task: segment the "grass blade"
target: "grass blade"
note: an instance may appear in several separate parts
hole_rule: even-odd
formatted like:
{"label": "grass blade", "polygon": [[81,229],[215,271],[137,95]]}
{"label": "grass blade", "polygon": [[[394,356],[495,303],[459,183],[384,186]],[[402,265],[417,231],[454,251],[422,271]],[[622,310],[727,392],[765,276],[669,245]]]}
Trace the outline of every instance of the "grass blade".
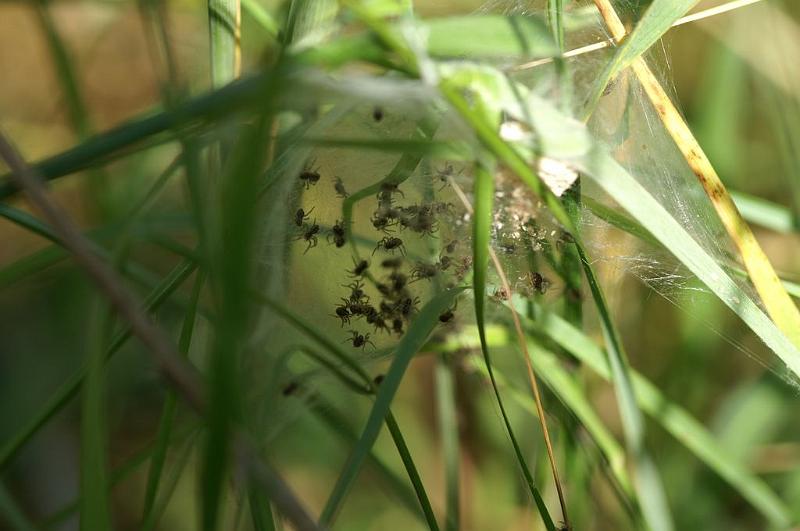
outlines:
{"label": "grass blade", "polygon": [[517,460],[528,487],[533,497],[543,522],[548,531],[554,531],[555,526],[530,471],[512,428],[495,379],[487,342],[484,319],[485,313],[486,279],[489,262],[490,233],[493,216],[494,183],[492,175],[482,167],[477,167],[476,171],[474,193],[475,199],[473,229],[473,281],[475,296],[475,312],[482,353],[498,405]]}
{"label": "grass blade", "polygon": [[275,523],[270,503],[266,497],[256,485],[251,485],[248,491],[248,501],[250,509],[250,513],[254,531],[275,531]]}
{"label": "grass blade", "polygon": [[431,531],[438,531],[439,529],[437,521],[423,484],[401,431],[390,409],[386,415],[385,422],[388,429],[402,460],[421,506],[428,526]]}
{"label": "grass blade", "polygon": [[212,87],[217,88],[229,83],[239,75],[241,63],[241,52],[240,48],[241,14],[239,0],[208,0],[208,12],[210,43]]}
{"label": "grass blade", "polygon": [[446,356],[441,356],[437,359],[436,370],[436,392],[437,410],[441,437],[445,476],[446,496],[445,530],[450,531],[457,531],[460,527],[460,453],[458,415],[456,409],[456,392],[454,378],[454,367]]}
{"label": "grass blade", "polygon": [[617,16],[608,0],[595,0],[595,4],[603,17],[609,25],[613,37],[619,42],[625,37],[624,43],[619,47],[598,79],[589,100],[589,109],[593,109],[595,105],[611,80],[625,68],[629,66],[635,61],[669,30],[675,22],[693,7],[700,0],[654,0],[650,5],[632,32],[626,36],[626,31],[624,26]]}
{"label": "grass blade", "polygon": [[36,526],[30,521],[22,510],[18,505],[4,484],[0,482],[0,514],[6,525],[12,526],[17,531],[36,531]]}
{"label": "grass blade", "polygon": [[[689,166],[698,178],[730,237],[738,249],[751,279],[770,317],[796,349],[800,349],[800,312],[783,287],[768,258],[760,246],[749,226],[741,216],[720,178],[678,110],[643,59],[639,57],[633,60],[633,69],[666,129],[685,158]],[[615,39],[620,40],[625,37],[625,30],[608,0],[595,0]]]}
{"label": "grass blade", "polygon": [[[162,411],[157,438],[148,473],[143,509],[142,524],[143,529],[151,529],[155,524],[153,511],[169,446],[172,438],[173,427],[177,406],[177,397],[174,392],[168,391]],[[195,324],[199,299],[202,289],[204,278],[203,273],[198,273],[195,280],[189,306],[185,314],[182,328],[178,345],[179,351],[183,356],[188,356]]]}
{"label": "grass blade", "polygon": [[105,338],[111,323],[106,305],[98,298],[94,301],[90,328],[92,337],[88,355],[86,381],[83,392],[81,414],[81,487],[80,526],[81,530],[112,529],[112,524],[107,476],[108,442],[106,410],[105,371],[105,361],[104,350]]}
{"label": "grass blade", "polygon": [[256,0],[241,0],[241,6],[244,12],[246,13],[271,37],[276,39],[278,37],[280,29],[278,24],[269,12]]}
{"label": "grass blade", "polygon": [[[381,481],[393,495],[397,497],[398,501],[412,513],[422,518],[424,517],[420,510],[420,504],[415,494],[402,479],[381,460],[372,450],[367,457],[366,464],[377,473]],[[359,435],[350,429],[346,418],[329,404],[320,402],[322,397],[315,396],[313,402],[315,406],[312,411],[322,423],[343,440],[349,446],[356,445]]]}
{"label": "grass blade", "polygon": [[422,21],[422,28],[428,31],[427,51],[433,57],[467,57],[471,59],[486,58],[506,59],[513,57],[528,59],[537,59],[557,56],[560,52],[559,48],[555,45],[547,28],[539,18],[527,16],[508,16],[488,14],[453,16],[436,19],[429,19]]}
{"label": "grass blade", "polygon": [[[7,442],[0,448],[0,471],[6,468],[13,458],[26,443],[56,414],[78,393],[87,373],[87,367],[84,366],[66,381],[50,398],[40,412],[32,416],[30,421]],[[144,307],[147,312],[151,313],[158,309],[178,288],[183,282],[196,268],[194,262],[187,260],[175,267],[149,295],[145,302]],[[129,328],[115,335],[105,353],[106,359],[110,359],[126,342],[132,336]]]}
{"label": "grass blade", "polygon": [[[632,378],[636,399],[644,411],[650,415],[699,459],[726,481],[746,500],[778,528],[785,528],[789,522],[789,510],[770,488],[760,479],[748,471],[741,463],[730,457],[703,425],[682,408],[664,396],[655,385],[634,370]],[[612,379],[606,353],[581,331],[556,315],[536,307],[536,319],[527,321],[532,328],[540,331],[606,380]],[[517,305],[520,311],[524,310],[523,305]]]}
{"label": "grass blade", "polygon": [[326,526],[331,524],[340,506],[356,478],[361,467],[376,439],[404,374],[413,357],[423,345],[438,321],[438,316],[453,304],[455,297],[464,290],[460,288],[445,291],[437,295],[423,307],[398,345],[391,365],[379,388],[376,399],[357,445],[351,454],[327,502],[320,518],[320,524]]}

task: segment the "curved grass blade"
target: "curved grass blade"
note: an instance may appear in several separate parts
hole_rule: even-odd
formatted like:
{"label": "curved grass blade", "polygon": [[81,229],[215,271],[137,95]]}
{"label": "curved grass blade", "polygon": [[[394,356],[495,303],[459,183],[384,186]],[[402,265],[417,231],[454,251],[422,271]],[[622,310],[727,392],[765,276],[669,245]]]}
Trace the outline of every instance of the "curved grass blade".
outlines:
{"label": "curved grass blade", "polygon": [[[151,529],[155,523],[153,510],[155,503],[169,446],[171,441],[174,421],[177,409],[177,395],[172,391],[168,391],[162,411],[156,443],[149,468],[142,514],[142,529]],[[186,357],[189,351],[193,335],[200,295],[204,281],[203,273],[198,273],[195,280],[189,305],[185,314],[178,345],[179,352]]]}
{"label": "curved grass blade", "polygon": [[[628,365],[626,357],[600,288],[585,252],[579,235],[566,208],[537,175],[532,172],[528,164],[512,145],[502,140],[486,118],[464,100],[455,87],[445,81],[440,86],[447,99],[473,128],[484,145],[519,176],[546,204],[551,212],[572,236],[586,277],[601,318],[604,336],[609,346],[610,362],[614,370],[615,389],[628,444],[641,475],[637,474],[636,488],[646,489],[646,498],[654,504],[645,508],[645,514],[657,529],[671,529],[671,523],[662,489],[651,460],[643,448],[644,434],[643,422],[631,388]],[[560,124],[551,119],[547,121],[549,137],[544,133],[542,142],[545,147],[552,146],[567,153],[580,153],[589,139],[569,132],[571,120],[559,114],[561,120]],[[538,131],[543,129],[543,113],[552,110],[549,103],[544,107],[530,105],[528,115]]]}
{"label": "curved grass blade", "polygon": [[[410,490],[406,483],[377,456],[373,450],[367,457],[366,464],[378,474],[381,480],[387,487],[409,511],[421,518],[425,516],[420,513],[420,503],[414,492]],[[347,445],[352,446],[358,442],[357,434],[349,428],[347,419],[337,411],[331,404],[323,403],[321,397],[318,395],[314,397],[312,410],[321,422],[342,439]]]}
{"label": "curved grass blade", "polygon": [[609,311],[604,295],[581,243],[576,248],[583,266],[584,273],[599,315],[617,402],[625,434],[626,445],[634,463],[635,486],[645,519],[653,530],[671,530],[673,526],[661,480],[652,460],[644,445],[645,426],[643,418],[636,399],[631,378],[632,371],[620,337]]}
{"label": "curved grass blade", "polygon": [[[40,412],[32,416],[30,421],[9,441],[4,444],[0,450],[0,472],[4,469],[23,446],[57,413],[77,394],[81,387],[87,372],[86,365],[66,381],[50,398]],[[151,313],[161,306],[190,275],[196,269],[195,262],[187,260],[176,266],[150,294],[147,298],[144,305],[146,312]],[[106,359],[110,359],[125,343],[132,336],[129,328],[116,335],[106,351]]]}
{"label": "curved grass blade", "polygon": [[[306,353],[311,355],[338,376],[345,384],[359,392],[375,393],[375,388],[372,380],[367,372],[348,354],[340,347],[292,312],[283,306],[263,296],[256,295],[259,300],[292,324],[322,345],[346,367],[362,380],[364,385],[360,385],[347,376],[338,368],[333,369],[332,365],[318,356],[311,349],[303,349]],[[401,431],[387,405],[385,421],[411,481],[423,512],[430,529],[438,530],[438,526],[428,497]],[[362,460],[372,455],[371,445]],[[362,443],[363,437],[356,444],[357,449]],[[342,493],[342,500],[346,493]]]}
{"label": "curved grass blade", "polygon": [[[656,386],[634,370],[632,380],[637,401],[643,410],[650,415],[699,459],[726,481],[745,499],[774,525],[779,528],[785,528],[790,522],[790,511],[771,489],[760,479],[748,471],[745,466],[729,455],[700,422],[695,419],[685,410],[664,396]],[[558,316],[536,305],[536,320],[528,318],[530,327],[544,334],[606,380],[610,380],[612,376],[608,366],[606,353],[581,331]],[[523,304],[517,304],[518,310],[524,312]]]}
{"label": "curved grass blade", "polygon": [[428,526],[431,531],[438,531],[439,529],[435,514],[429,500],[423,484],[402,433],[391,411],[389,409],[385,418],[385,422],[403,463],[408,473],[411,482],[419,500]]}
{"label": "curved grass blade", "polygon": [[[146,463],[151,459],[156,447],[156,441],[153,441],[144,448],[132,456],[126,461],[112,470],[109,476],[109,487],[113,488],[130,477],[139,470],[139,467]],[[81,501],[79,496],[72,501],[67,503],[61,508],[51,513],[43,519],[41,526],[45,528],[52,528],[60,525],[77,510]],[[180,429],[177,433],[173,433],[172,443],[189,438],[196,432],[196,428],[192,427],[188,429]]]}
{"label": "curved grass blade", "polygon": [[351,454],[327,502],[320,518],[320,525],[330,525],[354,481],[367,455],[374,444],[402,378],[413,357],[424,344],[428,336],[438,322],[438,316],[453,304],[456,296],[462,292],[463,287],[442,292],[429,301],[421,310],[398,345],[391,365],[384,379],[379,387],[376,399],[358,443]]}
{"label": "curved grass blade", "polygon": [[516,457],[527,485],[535,502],[543,522],[548,531],[555,531],[555,526],[529,469],[511,425],[498,388],[492,367],[485,331],[485,301],[486,279],[489,262],[490,235],[493,213],[494,182],[491,174],[479,164],[476,168],[474,191],[475,199],[473,229],[473,281],[475,296],[475,311],[481,348],[494,393],[509,437]]}

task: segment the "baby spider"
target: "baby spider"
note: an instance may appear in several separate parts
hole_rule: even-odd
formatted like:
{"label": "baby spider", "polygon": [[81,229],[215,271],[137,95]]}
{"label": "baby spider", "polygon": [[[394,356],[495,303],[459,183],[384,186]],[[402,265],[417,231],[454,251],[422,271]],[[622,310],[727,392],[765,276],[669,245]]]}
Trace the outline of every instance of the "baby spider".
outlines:
{"label": "baby spider", "polygon": [[336,247],[340,248],[345,245],[345,231],[344,226],[342,221],[337,221],[332,228],[330,232],[327,237],[328,242],[330,243],[332,238]]}
{"label": "baby spider", "polygon": [[536,272],[530,272],[529,274],[531,285],[535,291],[540,294],[544,294],[549,286],[549,281],[543,277],[540,273]]}
{"label": "baby spider", "polygon": [[435,277],[439,270],[436,264],[430,264],[423,262],[418,262],[415,268],[413,268],[411,276],[414,281],[426,279],[430,280]]}
{"label": "baby spider", "polygon": [[350,277],[356,277],[363,276],[369,267],[369,262],[363,259],[358,262],[354,262],[354,269],[347,271],[347,272]]}
{"label": "baby spider", "polygon": [[320,179],[320,175],[319,171],[314,169],[310,166],[308,166],[302,170],[298,177],[305,186],[307,191],[310,187],[310,186],[315,185]]}
{"label": "baby spider", "polygon": [[370,341],[370,333],[362,334],[355,330],[350,330],[351,337],[347,338],[345,341],[351,342],[354,348],[360,348],[363,350],[367,344],[370,344],[374,349],[375,347],[374,343]]}
{"label": "baby spider", "polygon": [[307,242],[308,246],[304,252],[305,255],[311,248],[316,246],[318,242],[317,234],[320,232],[320,227],[315,221],[311,224],[307,224],[305,225],[302,233],[298,239],[302,239]]}
{"label": "baby spider", "polygon": [[379,122],[383,120],[384,114],[383,108],[379,106],[375,106],[373,110],[372,117],[375,122]]}
{"label": "baby spider", "polygon": [[405,297],[396,304],[396,309],[402,317],[408,319],[412,314],[416,313],[419,302],[419,297]]}
{"label": "baby spider", "polygon": [[438,319],[439,319],[440,323],[445,324],[450,323],[453,319],[455,314],[453,309],[449,309],[439,315]]}
{"label": "baby spider", "polygon": [[402,335],[403,333],[403,323],[402,319],[398,318],[394,318],[392,321],[392,331],[398,335]]}
{"label": "baby spider", "polygon": [[394,224],[394,220],[392,218],[381,211],[376,211],[370,221],[375,229],[382,232],[386,233],[390,232],[389,227]]}
{"label": "baby spider", "polygon": [[448,254],[453,254],[457,246],[458,242],[458,240],[453,240],[444,247],[444,251]]}
{"label": "baby spider", "polygon": [[299,208],[296,212],[294,216],[294,222],[297,227],[301,227],[305,221],[309,218],[310,213],[314,210],[313,206],[309,211],[305,212],[303,208]]}
{"label": "baby spider", "polygon": [[446,187],[448,183],[449,178],[454,178],[459,175],[463,172],[463,167],[456,175],[453,165],[450,163],[446,163],[443,169],[436,169],[436,176],[442,185],[440,190]]}
{"label": "baby spider", "polygon": [[405,248],[403,242],[400,238],[396,237],[389,237],[387,236],[378,241],[377,245],[373,252],[373,255],[378,249],[382,248],[385,250],[393,253],[395,249],[399,250],[402,255],[405,255]]}
{"label": "baby spider", "polygon": [[509,299],[509,294],[504,287],[500,287],[495,290],[492,296],[495,300],[499,302],[506,301]]}
{"label": "baby spider", "polygon": [[366,294],[363,289],[363,281],[357,280],[348,285],[343,285],[343,287],[350,288],[351,292],[349,299],[351,303],[369,302],[369,298]]}
{"label": "baby spider", "polygon": [[337,197],[343,198],[347,198],[349,196],[340,177],[335,177],[334,187]]}
{"label": "baby spider", "polygon": [[351,315],[346,304],[342,304],[337,306],[335,310],[335,316],[341,320],[341,326],[343,327],[345,323],[349,324]]}
{"label": "baby spider", "polygon": [[397,271],[394,271],[388,276],[391,281],[391,288],[395,294],[401,293],[407,285],[408,279],[404,274]]}
{"label": "baby spider", "polygon": [[297,381],[290,381],[282,390],[282,396],[289,396],[295,393],[299,389],[300,385]]}
{"label": "baby spider", "polygon": [[451,257],[446,255],[441,257],[437,265],[435,266],[441,271],[445,271],[450,267],[452,263],[452,259],[450,258]]}

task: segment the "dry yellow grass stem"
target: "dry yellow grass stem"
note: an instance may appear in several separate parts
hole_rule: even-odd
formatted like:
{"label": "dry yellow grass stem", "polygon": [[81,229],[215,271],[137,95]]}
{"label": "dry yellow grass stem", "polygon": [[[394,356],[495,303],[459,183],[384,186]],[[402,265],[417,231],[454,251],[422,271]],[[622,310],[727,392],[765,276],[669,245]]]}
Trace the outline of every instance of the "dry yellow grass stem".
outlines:
{"label": "dry yellow grass stem", "polygon": [[[712,165],[681,115],[645,61],[640,57],[633,62],[631,67],[652,103],[661,120],[705,190],[724,226],[737,247],[752,281],[768,313],[776,324],[793,343],[800,348],[800,313],[783,287],[768,258],[760,246],[748,224],[742,217]],[[619,43],[626,35],[626,29],[608,0],[593,0],[614,38]]]}

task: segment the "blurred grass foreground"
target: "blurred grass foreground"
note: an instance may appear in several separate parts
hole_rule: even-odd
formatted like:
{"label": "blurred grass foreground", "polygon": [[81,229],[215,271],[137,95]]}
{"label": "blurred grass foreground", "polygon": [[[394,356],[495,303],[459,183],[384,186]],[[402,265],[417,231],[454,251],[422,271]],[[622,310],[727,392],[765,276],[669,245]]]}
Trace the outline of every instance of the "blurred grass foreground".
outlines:
{"label": "blurred grass foreground", "polygon": [[777,0],[464,0],[210,0],[206,3],[152,0],[9,0],[0,8],[0,530],[188,529],[675,530],[800,530],[800,394],[800,3]]}

